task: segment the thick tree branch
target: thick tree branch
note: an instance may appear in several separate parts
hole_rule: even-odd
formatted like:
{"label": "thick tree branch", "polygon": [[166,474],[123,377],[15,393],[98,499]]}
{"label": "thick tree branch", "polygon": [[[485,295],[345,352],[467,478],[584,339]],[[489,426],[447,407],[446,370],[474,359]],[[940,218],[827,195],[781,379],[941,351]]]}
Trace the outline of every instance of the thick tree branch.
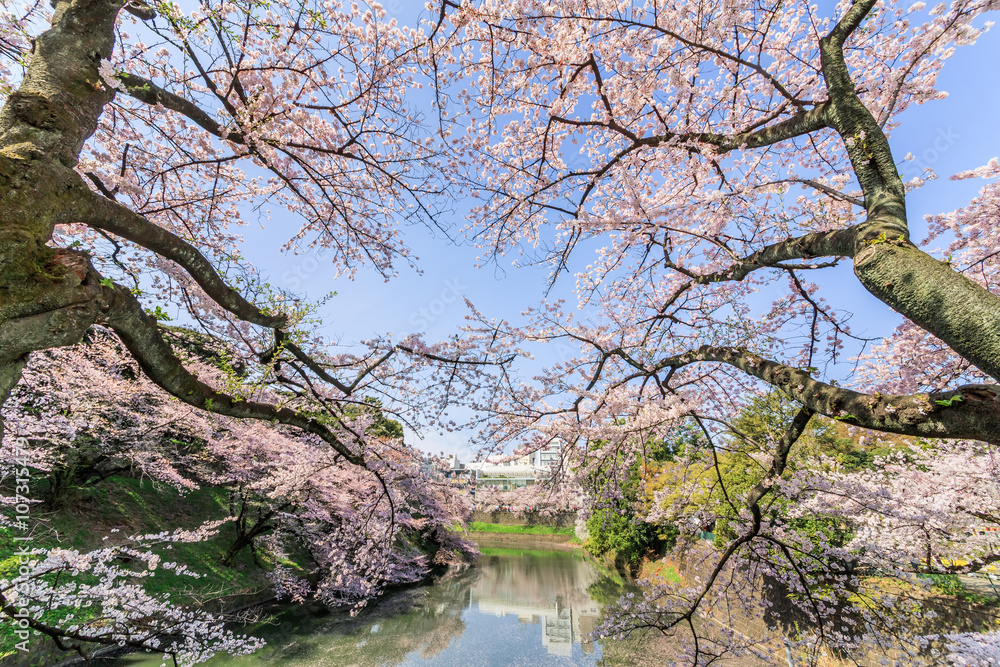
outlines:
{"label": "thick tree branch", "polygon": [[865,208],[865,204],[863,200],[844,193],[836,189],[819,182],[812,179],[798,178],[788,178],[761,184],[755,187],[761,188],[773,185],[788,183],[796,183],[808,186],[827,194],[836,199],[841,200],[861,208]]}
{"label": "thick tree branch", "polygon": [[873,236],[883,233],[890,238],[907,237],[905,202],[905,190],[894,163],[888,142],[877,121],[858,96],[844,56],[843,47],[846,40],[861,24],[875,5],[875,0],[858,0],[830,32],[820,40],[821,63],[829,94],[829,123],[845,142],[847,152],[863,192],[870,222],[877,222],[879,229],[872,231]]}
{"label": "thick tree branch", "polygon": [[110,199],[93,195],[88,216],[80,221],[92,227],[117,235],[175,262],[185,269],[204,291],[218,304],[241,319],[263,327],[276,328],[285,325],[288,319],[283,315],[268,315],[248,301],[237,291],[227,285],[211,264],[197,248],[171,232],[154,224],[142,216]]}
{"label": "thick tree branch", "polygon": [[993,378],[1000,380],[1000,297],[912,245],[909,240],[905,203],[905,190],[896,168],[888,142],[878,122],[859,98],[844,57],[843,46],[850,36],[861,24],[875,5],[875,0],[859,0],[820,42],[822,68],[830,95],[829,122],[841,136],[863,192],[868,218],[859,228],[855,241],[855,274],[868,291],[885,303],[946,343],[956,352]]}
{"label": "thick tree branch", "polygon": [[693,280],[698,284],[727,281],[739,281],[757,269],[775,266],[782,262],[798,259],[811,259],[819,257],[853,257],[854,240],[857,232],[856,226],[844,229],[825,232],[815,232],[769,245],[733,263],[729,268],[719,272],[697,276]]}
{"label": "thick tree branch", "polygon": [[883,302],[944,342],[957,353],[994,379],[1000,380],[1000,297],[953,269],[948,263],[940,261],[907,242],[872,242],[854,256],[855,273],[866,289]]}
{"label": "thick tree branch", "polygon": [[95,130],[104,105],[112,98],[112,92],[93,83],[99,80],[97,69],[100,60],[109,58],[115,45],[114,25],[118,11],[123,3],[119,0],[94,0],[90,2],[71,2],[67,0],[57,0],[52,3],[54,11],[50,28],[35,38],[28,68],[16,91],[8,97],[0,113],[0,149],[17,146],[20,154],[31,153],[58,161],[69,167],[76,165],[83,145]]}
{"label": "thick tree branch", "polygon": [[709,144],[716,147],[720,155],[738,149],[754,149],[773,145],[780,142],[813,133],[830,126],[827,114],[830,105],[825,102],[807,110],[801,111],[782,121],[762,128],[744,132],[734,135],[726,135],[708,132],[696,133],[666,133],[636,140],[636,145],[658,146],[670,143],[696,142]]}
{"label": "thick tree branch", "polygon": [[364,456],[351,451],[327,426],[294,410],[241,399],[219,392],[201,382],[185,368],[161,334],[154,318],[146,313],[136,299],[122,288],[106,288],[111,306],[105,318],[106,323],[116,332],[149,378],[164,390],[188,404],[209,411],[235,418],[274,421],[293,426],[318,436],[351,463],[365,468]]}
{"label": "thick tree branch", "polygon": [[764,478],[749,492],[746,503],[751,507],[756,506],[759,501],[772,487],[771,482],[781,476],[786,468],[788,455],[792,446],[804,432],[815,411],[808,407],[802,407],[797,413],[788,428],[779,441],[773,454],[772,463]]}
{"label": "thick tree branch", "polygon": [[360,380],[358,380],[350,386],[346,385],[337,378],[333,376],[319,363],[288,338],[287,334],[280,330],[275,330],[275,342],[271,349],[261,356],[261,362],[268,364],[272,363],[280,354],[282,350],[286,350],[305,365],[322,380],[333,386],[346,396],[350,395]]}
{"label": "thick tree branch", "polygon": [[827,114],[829,108],[828,103],[822,103],[808,110],[801,111],[789,118],[769,126],[732,135],[727,135],[709,132],[671,132],[641,138],[612,119],[605,122],[576,120],[553,115],[550,121],[573,126],[588,126],[605,127],[625,137],[631,143],[601,168],[592,173],[594,180],[599,179],[610,170],[612,166],[634,151],[643,147],[658,147],[668,145],[684,145],[692,143],[700,143],[714,146],[719,155],[739,149],[751,149],[764,147],[818,131],[830,126]]}
{"label": "thick tree branch", "polygon": [[769,245],[745,257],[738,259],[729,267],[721,271],[699,275],[685,271],[668,259],[667,266],[688,275],[690,281],[683,284],[660,306],[659,312],[661,316],[686,292],[698,285],[742,280],[752,272],[762,268],[789,268],[781,265],[782,262],[799,259],[810,259],[820,257],[843,257],[853,255],[857,227],[826,232],[817,232]]}
{"label": "thick tree branch", "polygon": [[815,380],[805,371],[768,360],[743,348],[704,346],[694,351],[664,359],[655,366],[656,370],[678,368],[697,363],[712,362],[730,365],[773,386],[811,410],[850,424],[884,432],[910,436],[938,438],[967,438],[1000,444],[1000,385],[965,385],[949,391],[903,395],[864,394]]}
{"label": "thick tree branch", "polygon": [[158,15],[156,9],[152,6],[137,0],[133,0],[126,3],[124,7],[125,11],[135,16],[141,20],[152,20]]}
{"label": "thick tree branch", "polygon": [[149,80],[137,75],[125,72],[119,72],[117,77],[129,95],[134,98],[149,105],[160,105],[185,116],[214,136],[237,143],[244,144],[244,136],[242,132],[236,131],[229,132],[205,111],[192,102],[180,96],[166,90]]}

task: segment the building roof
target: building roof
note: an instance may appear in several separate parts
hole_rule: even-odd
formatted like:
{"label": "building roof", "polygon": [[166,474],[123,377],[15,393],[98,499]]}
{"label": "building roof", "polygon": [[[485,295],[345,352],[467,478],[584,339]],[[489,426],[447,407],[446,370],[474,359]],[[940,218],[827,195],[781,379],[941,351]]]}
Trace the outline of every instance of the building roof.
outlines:
{"label": "building roof", "polygon": [[506,477],[528,475],[551,474],[549,468],[523,464],[501,465],[485,462],[471,462],[468,467],[478,471],[481,475],[508,476]]}

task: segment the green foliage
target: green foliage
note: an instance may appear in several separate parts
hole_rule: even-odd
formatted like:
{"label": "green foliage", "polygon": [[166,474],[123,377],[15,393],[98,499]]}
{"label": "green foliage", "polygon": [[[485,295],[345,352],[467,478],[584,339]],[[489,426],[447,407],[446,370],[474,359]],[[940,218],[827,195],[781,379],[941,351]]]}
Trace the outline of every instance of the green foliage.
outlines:
{"label": "green foliage", "polygon": [[681,576],[673,566],[663,567],[659,572],[659,576],[667,581],[676,584],[683,584]]}
{"label": "green foliage", "polygon": [[587,528],[590,536],[585,543],[586,548],[596,556],[613,555],[616,565],[634,568],[649,553],[672,547],[679,533],[674,525],[660,526],[643,521],[633,512],[619,508],[596,509],[587,521]]}
{"label": "green foliage", "polygon": [[[753,399],[733,421],[733,427],[746,438],[734,437],[740,449],[747,451],[765,449],[769,443],[777,442],[784,435],[800,408],[798,404],[775,391],[765,396]],[[800,448],[804,443],[823,450],[830,448],[844,447],[851,439],[839,437],[836,425],[824,419],[813,417],[799,441]]]}
{"label": "green foliage", "polygon": [[715,484],[710,495],[712,510],[718,517],[714,529],[715,536],[714,543],[717,547],[722,548],[736,537],[736,530],[729,525],[739,519],[737,509],[741,507],[739,499],[744,496],[760,482],[765,472],[760,465],[746,454],[741,452],[719,452],[716,456],[718,463],[715,479],[721,476],[722,484]]}
{"label": "green foliage", "polygon": [[[733,427],[746,437],[745,441],[737,436],[733,436],[734,449],[747,452],[768,451],[768,443],[775,443],[784,435],[801,406],[776,392],[750,402],[733,421]],[[835,458],[847,472],[871,467],[877,451],[856,444],[851,438],[840,435],[843,429],[831,420],[815,415],[791,451],[789,466],[793,468],[807,457],[821,454]],[[845,415],[835,420],[840,421],[850,421],[854,415]]]}
{"label": "green foliage", "polygon": [[234,380],[245,379],[247,372],[246,366],[235,358],[234,350],[223,341],[211,335],[185,327],[160,325],[160,330],[168,336],[172,346],[207,364],[215,367],[222,371],[230,378]]}
{"label": "green foliage", "polygon": [[943,594],[958,597],[965,593],[965,588],[957,575],[951,574],[944,574],[942,575],[926,575],[926,579],[931,581],[934,589]]}
{"label": "green foliage", "polygon": [[744,436],[750,447],[763,447],[769,442],[776,441],[782,436],[798,410],[798,405],[776,393],[771,393],[765,396],[753,399],[732,422],[733,428]]}
{"label": "green foliage", "polygon": [[959,576],[955,574],[937,574],[933,575],[922,575],[922,578],[931,581],[933,590],[943,595],[954,597],[969,602],[982,605],[997,605],[1000,601],[996,596],[985,596],[977,594],[968,590],[962,582]]}
{"label": "green foliage", "polygon": [[598,557],[610,556],[618,568],[637,569],[643,557],[674,547],[679,532],[673,524],[652,524],[643,520],[650,499],[647,497],[646,476],[660,470],[660,465],[672,461],[698,442],[700,434],[689,425],[680,425],[664,440],[650,440],[646,445],[643,459],[637,459],[625,470],[623,478],[617,481],[617,493],[609,494],[613,482],[596,476],[590,480],[593,496],[599,499],[612,494],[614,500],[603,500],[593,510],[586,523],[589,536],[584,545],[588,551]]}
{"label": "green foliage", "polygon": [[158,305],[153,309],[147,309],[147,313],[151,315],[158,321],[170,321],[172,318]]}
{"label": "green foliage", "polygon": [[[841,547],[851,539],[852,534],[848,526],[838,520],[828,517],[820,517],[809,516],[789,519],[784,521],[799,533],[806,536],[813,544],[817,544],[820,537],[833,547]],[[775,504],[779,507],[786,508],[787,502],[782,500]],[[818,552],[818,547],[813,550]]]}
{"label": "green foliage", "polygon": [[[874,239],[869,239],[865,241],[865,245],[872,246],[887,243],[895,245],[905,245],[906,239],[903,235],[893,238],[888,238],[886,234],[882,232]],[[859,144],[864,147],[864,143]],[[867,150],[865,154],[869,154]]]}
{"label": "green foliage", "polygon": [[587,595],[600,605],[605,606],[614,603],[629,592],[637,592],[640,590],[637,586],[628,584],[620,577],[613,573],[602,573],[587,589]]}
{"label": "green foliage", "polygon": [[368,432],[377,437],[382,437],[394,439],[402,439],[404,436],[403,428],[400,422],[388,418],[384,415],[380,401],[371,397],[364,398],[364,406],[359,408],[359,412],[364,411],[373,413],[376,420]]}
{"label": "green foliage", "polygon": [[[716,485],[712,493],[713,511],[719,516],[715,528],[715,545],[721,548],[737,536],[729,524],[736,520],[736,512],[726,498],[738,505],[736,499],[742,497],[761,481],[766,471],[751,455],[772,452],[774,444],[783,437],[799,409],[798,405],[780,394],[773,393],[753,400],[732,422],[738,434],[730,437],[731,451],[717,453],[723,485]],[[850,471],[871,467],[878,452],[858,445],[850,438],[841,436],[837,425],[833,421],[813,416],[803,434],[793,446],[787,462],[789,472],[802,465],[811,465],[816,456],[822,454],[836,459],[843,469]],[[831,518],[804,517],[791,519],[787,517],[788,500],[775,498],[767,504],[766,512],[774,520],[788,525],[815,542],[820,538],[836,546],[846,543],[850,536],[846,526]]]}
{"label": "green foliage", "polygon": [[962,396],[957,394],[945,400],[935,400],[935,403],[941,406],[947,407],[951,407],[954,403],[963,401]]}
{"label": "green foliage", "polygon": [[656,463],[672,462],[688,451],[701,447],[705,439],[700,429],[694,422],[686,421],[672,428],[667,437],[656,445],[650,453],[650,460]]}

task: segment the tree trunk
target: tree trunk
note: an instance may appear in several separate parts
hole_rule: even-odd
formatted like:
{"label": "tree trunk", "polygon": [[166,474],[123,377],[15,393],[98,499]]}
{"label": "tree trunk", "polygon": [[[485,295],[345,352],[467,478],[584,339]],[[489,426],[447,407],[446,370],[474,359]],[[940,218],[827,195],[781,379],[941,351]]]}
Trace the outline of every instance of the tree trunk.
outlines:
{"label": "tree trunk", "polygon": [[0,402],[7,400],[30,351],[77,343],[101,310],[100,287],[91,278],[95,274],[85,253],[48,247],[54,227],[59,224],[74,222],[93,195],[74,170],[83,143],[93,134],[104,105],[112,99],[113,91],[101,84],[97,66],[111,55],[115,41],[114,23],[122,2],[103,0],[56,0],[51,26],[34,41],[24,78],[0,111]]}
{"label": "tree trunk", "polygon": [[[22,356],[11,360],[4,360],[0,359],[0,408],[4,405],[11,392],[20,379],[22,370],[25,364],[25,360]],[[0,441],[3,440],[5,424],[2,412],[0,410]]]}
{"label": "tree trunk", "polygon": [[245,548],[253,545],[255,538],[263,534],[272,530],[273,526],[264,521],[261,521],[256,524],[248,531],[241,530],[238,526],[238,535],[236,540],[227,551],[222,558],[222,563],[229,567],[237,554]]}

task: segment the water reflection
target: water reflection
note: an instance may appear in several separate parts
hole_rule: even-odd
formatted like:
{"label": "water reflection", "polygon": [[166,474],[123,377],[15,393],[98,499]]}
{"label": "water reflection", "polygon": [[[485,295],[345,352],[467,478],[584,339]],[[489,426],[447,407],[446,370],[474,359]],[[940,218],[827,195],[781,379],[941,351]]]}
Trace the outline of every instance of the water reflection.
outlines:
{"label": "water reflection", "polygon": [[[601,646],[582,640],[598,621],[601,607],[586,592],[601,577],[593,565],[576,552],[558,552],[487,549],[476,568],[442,578],[433,585],[396,592],[354,618],[341,614],[317,616],[300,609],[286,611],[275,625],[265,626],[255,633],[267,639],[268,647],[253,656],[238,658],[219,656],[208,663],[211,667],[246,667],[263,664],[291,667],[321,667],[421,665],[449,666],[538,665],[596,665],[601,656]],[[158,656],[130,656],[115,664],[148,667],[163,661]]]}
{"label": "water reflection", "polygon": [[579,645],[584,654],[594,653],[594,643],[585,641],[586,635],[596,627],[600,613],[599,605],[588,596],[587,590],[598,578],[598,573],[592,565],[582,558],[568,558],[560,552],[520,555],[516,558],[508,555],[491,554],[487,551],[478,570],[478,576],[471,589],[471,601],[476,604],[479,612],[499,616],[516,615],[520,622],[541,625],[542,644],[548,653],[555,656],[572,657],[574,645]]}

